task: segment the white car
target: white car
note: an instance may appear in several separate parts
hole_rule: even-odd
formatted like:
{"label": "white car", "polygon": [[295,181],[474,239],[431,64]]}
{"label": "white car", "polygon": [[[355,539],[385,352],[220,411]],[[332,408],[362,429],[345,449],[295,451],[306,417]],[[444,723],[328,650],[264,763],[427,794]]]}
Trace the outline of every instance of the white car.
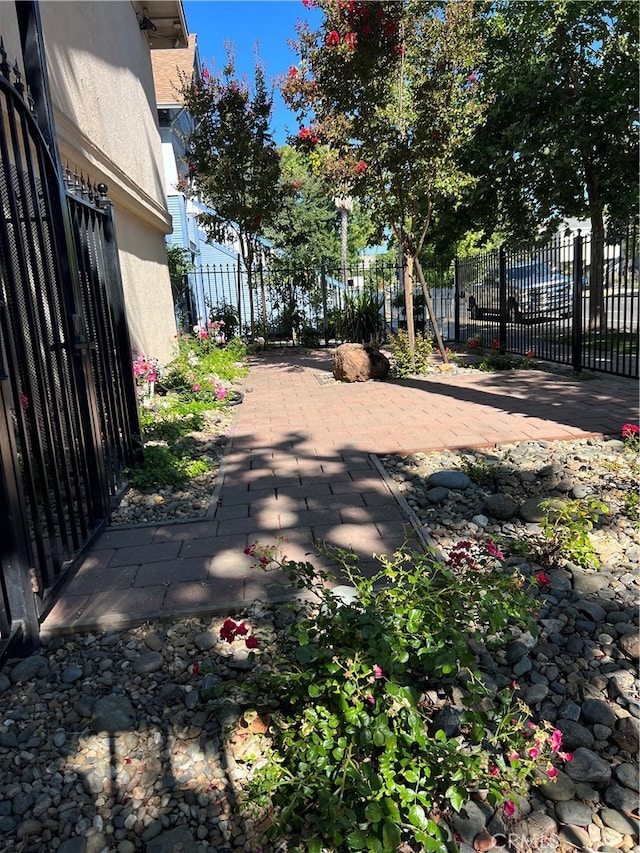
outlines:
{"label": "white car", "polygon": [[[549,265],[543,262],[532,261],[509,265],[506,270],[506,314],[508,322],[518,322],[530,320],[569,317],[572,312],[572,282],[569,277],[553,271]],[[479,283],[469,288],[468,306],[471,319],[476,320],[488,315],[500,316],[499,281],[498,271],[494,270],[483,278]]]}

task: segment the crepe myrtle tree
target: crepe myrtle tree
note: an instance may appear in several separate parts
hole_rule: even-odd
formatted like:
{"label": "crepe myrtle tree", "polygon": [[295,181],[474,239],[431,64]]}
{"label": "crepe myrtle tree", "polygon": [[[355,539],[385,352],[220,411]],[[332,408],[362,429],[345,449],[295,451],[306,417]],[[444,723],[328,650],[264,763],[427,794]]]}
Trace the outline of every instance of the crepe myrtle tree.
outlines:
{"label": "crepe myrtle tree", "polygon": [[[216,241],[237,240],[246,272],[250,296],[252,292],[254,262],[259,254],[265,228],[278,211],[284,186],[280,181],[280,157],[272,135],[270,124],[273,102],[272,92],[267,85],[259,58],[256,53],[254,85],[236,77],[233,46],[227,44],[227,60],[221,73],[210,73],[205,65],[199,78],[183,81],[181,92],[184,105],[194,120],[194,130],[186,137],[185,145],[188,176],[184,188],[189,195],[198,198],[208,208],[208,212],[200,214],[199,220],[209,236]],[[253,301],[251,297],[251,334],[255,325]]]}
{"label": "crepe myrtle tree", "polygon": [[284,98],[298,116],[300,126],[295,144],[315,151],[332,185],[334,196],[356,196],[364,200],[372,216],[380,238],[391,233],[402,252],[410,346],[415,344],[412,303],[415,270],[423,282],[417,261],[434,218],[443,207],[454,206],[470,179],[458,166],[458,151],[472,133],[482,114],[476,95],[477,78],[474,72],[480,57],[481,44],[477,35],[473,2],[426,2],[422,0],[379,0],[364,3],[357,0],[302,0],[307,5],[315,5],[323,11],[322,25],[313,32],[305,22],[298,24],[298,65],[291,67],[281,86]]}
{"label": "crepe myrtle tree", "polygon": [[563,218],[573,216],[591,218],[590,328],[596,329],[604,324],[603,255],[605,220],[616,227],[637,214],[637,134],[639,6],[635,3],[606,0],[562,0],[513,3],[502,0],[485,4],[481,17],[486,47],[483,62],[479,65],[480,93],[487,103],[486,121],[466,153],[469,170],[479,178],[469,199],[467,221],[482,226],[490,233],[496,228],[511,242],[531,242],[546,225],[546,235],[553,233]]}

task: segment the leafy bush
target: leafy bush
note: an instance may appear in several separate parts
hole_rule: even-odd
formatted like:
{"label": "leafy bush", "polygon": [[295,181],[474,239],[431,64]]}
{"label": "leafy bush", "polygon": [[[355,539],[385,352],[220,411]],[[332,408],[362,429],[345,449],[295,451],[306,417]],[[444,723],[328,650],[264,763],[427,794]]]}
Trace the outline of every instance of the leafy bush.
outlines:
{"label": "leafy bush", "polygon": [[433,344],[432,339],[419,333],[415,334],[415,349],[414,358],[411,356],[408,331],[400,329],[390,336],[390,345],[394,360],[394,372],[401,377],[413,374],[425,373],[429,367],[430,357],[433,350]]}
{"label": "leafy bush", "polygon": [[336,335],[340,340],[358,343],[367,343],[382,339],[384,324],[381,312],[384,304],[383,298],[379,297],[375,290],[368,288],[353,294],[345,294],[343,308],[340,314],[335,317],[336,325]]}
{"label": "leafy bush", "polygon": [[[489,539],[454,546],[445,565],[422,553],[398,553],[391,558],[379,557],[382,568],[372,579],[364,578],[343,554],[344,568],[356,591],[353,601],[342,603],[327,588],[328,577],[309,563],[288,561],[278,555],[278,546],[247,548],[259,566],[283,569],[294,587],[305,593],[285,627],[278,648],[270,651],[268,667],[260,665],[243,685],[243,693],[255,702],[254,712],[271,713],[271,748],[254,769],[245,804],[268,815],[273,822],[269,834],[274,839],[285,837],[292,848],[317,853],[324,849],[339,851],[395,851],[401,843],[443,853],[454,848],[438,816],[450,809],[459,811],[473,790],[483,789],[492,806],[505,802],[508,814],[514,806],[508,798],[522,789],[540,763],[552,779],[558,773],[551,760],[560,755],[561,733],[529,722],[527,708],[516,699],[513,687],[497,690],[485,684],[473,646],[480,642],[490,649],[508,642],[511,621],[525,625],[532,603],[528,590],[537,586],[501,563],[503,555]],[[449,698],[438,705],[431,697],[444,688]],[[442,719],[445,709],[453,728]]]}
{"label": "leafy bush", "polygon": [[219,390],[225,388],[234,379],[245,374],[246,369],[241,362],[246,355],[246,346],[238,339],[234,339],[224,346],[217,343],[215,335],[204,329],[192,334],[179,334],[177,338],[177,356],[167,367],[163,376],[163,384],[166,388],[189,394],[199,394],[201,399],[207,398],[212,402],[224,400],[224,394]]}
{"label": "leafy bush", "polygon": [[141,490],[156,488],[160,485],[169,486],[179,486],[184,485],[190,480],[209,471],[209,465],[202,459],[193,460],[189,456],[181,454],[176,450],[164,445],[147,445],[144,449],[144,460],[142,465],[129,470],[130,481],[133,486]]}
{"label": "leafy bush", "polygon": [[550,546],[546,550],[546,557],[549,561],[560,555],[584,567],[599,567],[599,558],[589,538],[589,534],[601,517],[609,513],[609,507],[599,499],[593,496],[582,499],[566,500],[554,499],[542,502],[541,507],[545,515],[541,523],[542,531]]}

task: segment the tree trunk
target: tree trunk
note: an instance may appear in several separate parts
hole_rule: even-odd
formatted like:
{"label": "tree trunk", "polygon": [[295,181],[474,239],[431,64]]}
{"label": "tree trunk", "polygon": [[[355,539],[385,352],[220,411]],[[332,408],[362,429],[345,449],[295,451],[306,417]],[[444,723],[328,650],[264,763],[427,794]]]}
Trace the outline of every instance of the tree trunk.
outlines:
{"label": "tree trunk", "polygon": [[407,323],[408,340],[411,357],[412,367],[415,371],[415,336],[414,303],[413,294],[415,255],[411,250],[405,248],[403,251],[403,274],[404,284],[405,312]]}

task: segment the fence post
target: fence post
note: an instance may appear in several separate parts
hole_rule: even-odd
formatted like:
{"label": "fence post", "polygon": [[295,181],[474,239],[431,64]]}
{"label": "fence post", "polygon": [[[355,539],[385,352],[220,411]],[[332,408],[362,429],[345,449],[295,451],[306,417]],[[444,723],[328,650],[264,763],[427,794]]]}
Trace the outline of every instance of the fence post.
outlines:
{"label": "fence post", "polygon": [[460,341],[460,284],[459,279],[460,275],[459,264],[459,259],[457,256],[454,261],[454,339],[456,343]]}
{"label": "fence post", "polygon": [[241,257],[238,253],[237,262],[237,283],[238,317],[238,324],[239,334],[242,338],[242,309],[241,305],[242,299],[242,286]]}
{"label": "fence post", "polygon": [[499,251],[499,328],[500,354],[506,353],[507,333],[507,295],[506,272],[506,253],[504,248],[501,244]]}
{"label": "fence post", "polygon": [[582,368],[583,328],[583,311],[582,290],[583,268],[583,239],[580,230],[574,239],[573,256],[573,301],[572,324],[572,365],[575,372],[580,372]]}
{"label": "fence post", "polygon": [[327,317],[328,310],[327,291],[326,270],[324,260],[321,264],[320,276],[323,311],[323,328],[325,347],[329,347],[329,332],[328,315]]}

